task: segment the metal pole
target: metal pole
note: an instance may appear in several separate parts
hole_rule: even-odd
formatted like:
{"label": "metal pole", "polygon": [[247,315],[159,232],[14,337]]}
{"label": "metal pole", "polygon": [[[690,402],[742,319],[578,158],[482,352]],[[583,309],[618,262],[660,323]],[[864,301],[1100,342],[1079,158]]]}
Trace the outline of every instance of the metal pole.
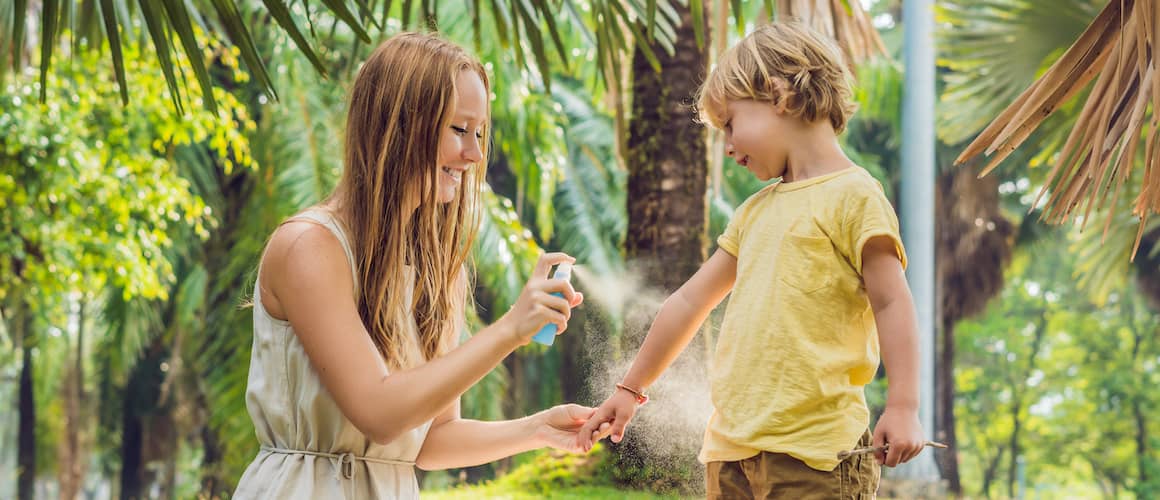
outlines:
{"label": "metal pole", "polygon": [[[935,65],[933,0],[903,0],[902,22],[905,77],[903,89],[901,207],[902,238],[909,257],[908,279],[917,309],[920,356],[919,376],[920,392],[919,417],[928,438],[935,429],[933,417],[935,380],[934,372],[935,344],[935,198]],[[922,482],[938,482],[940,475],[931,450],[926,450],[910,462],[899,467],[891,476]]]}

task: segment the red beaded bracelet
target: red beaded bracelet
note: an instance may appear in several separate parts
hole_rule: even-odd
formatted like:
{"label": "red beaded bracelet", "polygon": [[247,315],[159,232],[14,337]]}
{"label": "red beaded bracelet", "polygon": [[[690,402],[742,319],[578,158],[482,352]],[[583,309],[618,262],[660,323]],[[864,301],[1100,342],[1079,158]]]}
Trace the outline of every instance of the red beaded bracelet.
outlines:
{"label": "red beaded bracelet", "polygon": [[637,405],[643,405],[649,401],[649,397],[642,392],[631,388],[621,383],[618,383],[614,386],[619,389],[622,389],[633,394],[636,399]]}

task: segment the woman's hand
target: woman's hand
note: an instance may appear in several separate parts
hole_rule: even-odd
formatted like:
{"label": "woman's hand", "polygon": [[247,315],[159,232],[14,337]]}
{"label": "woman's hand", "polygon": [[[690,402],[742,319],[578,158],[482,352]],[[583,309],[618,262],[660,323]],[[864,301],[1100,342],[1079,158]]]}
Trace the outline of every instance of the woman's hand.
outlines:
{"label": "woman's hand", "polygon": [[[571,314],[571,308],[583,303],[583,295],[575,291],[569,282],[563,279],[547,279],[548,273],[552,266],[563,262],[574,263],[575,259],[563,253],[546,253],[539,258],[531,277],[513,306],[497,323],[503,322],[515,336],[519,345],[527,344],[535,334],[547,324],[552,323],[557,324],[557,336],[565,331]],[[553,292],[563,295],[554,297]]]}
{"label": "woman's hand", "polygon": [[[578,444],[577,433],[593,414],[595,409],[574,404],[564,404],[542,411],[532,417],[535,424],[534,438],[541,445],[568,452],[579,453],[584,451]],[[604,424],[605,429],[608,424]]]}
{"label": "woman's hand", "polygon": [[638,402],[634,395],[625,390],[618,388],[593,413],[586,424],[578,432],[578,447],[585,452],[591,450],[592,446],[610,432],[612,442],[617,443],[621,442],[628,424],[635,414],[638,406],[643,403]]}

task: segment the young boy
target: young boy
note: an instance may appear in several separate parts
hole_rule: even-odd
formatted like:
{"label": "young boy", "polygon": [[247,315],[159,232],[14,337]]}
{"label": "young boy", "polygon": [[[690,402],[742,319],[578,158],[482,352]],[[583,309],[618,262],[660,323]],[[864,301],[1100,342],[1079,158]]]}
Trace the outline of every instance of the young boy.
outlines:
{"label": "young boy", "polygon": [[[713,411],[699,458],[705,464],[709,498],[870,498],[877,490],[880,463],[892,467],[920,453],[924,440],[918,417],[918,359],[916,314],[903,271],[906,263],[896,216],[879,183],[842,153],[837,138],[853,111],[848,75],[833,44],[798,23],[777,23],[759,28],[725,53],[700,90],[698,106],[703,120],[725,132],[727,154],[762,180],[781,179],[753,195],[738,208],[711,258],[663,304],[627,375],[578,435],[584,449],[609,432],[618,443],[646,390],[685,348],[713,308],[731,292],[710,372]],[[864,386],[871,381],[879,364],[879,345],[889,381],[887,404],[870,438]],[[839,462],[837,452],[871,445],[890,445],[874,459],[858,455]],[[608,431],[599,431],[603,422],[612,422]]]}

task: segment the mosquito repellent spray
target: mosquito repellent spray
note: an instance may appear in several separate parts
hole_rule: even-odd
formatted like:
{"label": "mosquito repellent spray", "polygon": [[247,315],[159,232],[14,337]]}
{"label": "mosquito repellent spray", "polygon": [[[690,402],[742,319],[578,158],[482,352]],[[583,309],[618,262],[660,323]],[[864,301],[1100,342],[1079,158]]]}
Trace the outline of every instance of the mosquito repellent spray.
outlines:
{"label": "mosquito repellent spray", "polygon": [[[553,323],[547,323],[532,339],[533,341],[548,346],[552,345],[557,334],[557,325]],[[559,279],[570,280],[572,265],[567,263],[560,263],[553,274],[552,279]],[[563,297],[562,293],[554,292],[551,294],[559,297]]]}

